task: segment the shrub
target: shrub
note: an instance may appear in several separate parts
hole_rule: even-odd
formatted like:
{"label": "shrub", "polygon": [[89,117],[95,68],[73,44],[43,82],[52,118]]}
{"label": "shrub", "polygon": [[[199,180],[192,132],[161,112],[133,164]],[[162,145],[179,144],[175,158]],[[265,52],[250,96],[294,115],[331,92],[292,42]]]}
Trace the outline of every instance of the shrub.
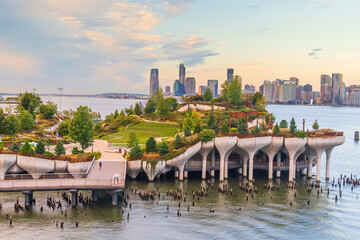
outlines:
{"label": "shrub", "polygon": [[248,117],[248,121],[252,121],[252,120],[256,119],[256,116],[252,114],[253,115],[249,115]]}
{"label": "shrub", "polygon": [[39,141],[38,142],[35,148],[35,152],[39,154],[44,154],[45,152],[45,145],[43,141],[41,140]]}
{"label": "shrub", "polygon": [[255,127],[251,129],[251,133],[253,134],[257,134],[262,132],[262,131],[261,127],[257,126],[255,126]]}
{"label": "shrub", "polygon": [[84,153],[84,151],[83,150],[79,150],[78,147],[73,147],[72,152],[73,155],[80,154],[80,153]]}
{"label": "shrub", "polygon": [[214,130],[210,129],[205,129],[200,132],[199,137],[201,141],[201,142],[205,142],[205,143],[214,139],[216,135],[216,132]]}
{"label": "shrub", "polygon": [[229,133],[229,127],[227,123],[222,123],[221,129],[221,133]]}
{"label": "shrub", "polygon": [[184,130],[184,136],[187,137],[191,136],[191,129],[187,126]]}
{"label": "shrub", "polygon": [[202,129],[202,125],[201,125],[200,121],[198,122],[197,123],[194,128],[194,132],[195,134],[200,133]]}
{"label": "shrub", "polygon": [[236,133],[237,132],[237,128],[232,127],[231,129],[230,127],[230,132],[232,133]]}
{"label": "shrub", "polygon": [[4,145],[1,141],[0,143],[0,150],[1,152],[4,148]]}
{"label": "shrub", "polygon": [[280,123],[279,127],[282,128],[288,128],[288,122],[286,120],[282,120]]}
{"label": "shrub", "polygon": [[127,144],[130,148],[134,147],[135,143],[139,141],[138,140],[135,133],[131,132],[128,139]]}
{"label": "shrub", "polygon": [[308,132],[304,131],[300,130],[302,131],[297,131],[296,130],[295,135],[298,139],[299,138],[305,139],[303,138],[307,137],[307,133]]}
{"label": "shrub", "polygon": [[317,121],[317,118],[312,126],[313,130],[318,130],[319,129],[319,125]]}
{"label": "shrub", "polygon": [[62,143],[62,142],[59,141],[56,145],[55,150],[55,154],[58,156],[65,155],[66,153],[66,151]]}
{"label": "shrub", "polygon": [[239,118],[238,121],[238,125],[237,130],[239,134],[247,134],[249,133],[248,129],[247,124],[244,118]]}
{"label": "shrub", "polygon": [[130,157],[137,157],[142,155],[143,153],[138,143],[138,142],[137,140],[134,144],[134,145],[131,149],[130,153]]}
{"label": "shrub", "polygon": [[183,146],[181,138],[179,134],[177,134],[175,138],[174,145],[175,149],[178,149],[182,147]]}
{"label": "shrub", "polygon": [[43,154],[46,156],[56,156],[52,153],[47,151]]}
{"label": "shrub", "polygon": [[160,154],[161,156],[162,154],[162,156],[167,154],[168,152],[169,154],[169,148],[167,143],[163,140],[159,145],[158,150]]}
{"label": "shrub", "polygon": [[10,147],[8,147],[9,150],[14,151],[15,151],[15,152],[20,150],[20,149],[17,143],[13,143]]}
{"label": "shrub", "polygon": [[157,148],[155,139],[152,137],[150,137],[146,142],[146,152],[149,153],[153,152],[157,152]]}
{"label": "shrub", "polygon": [[89,152],[85,154],[87,155],[87,156],[91,158],[95,157],[95,161],[96,160],[100,159],[102,154],[100,153],[102,152]]}
{"label": "shrub", "polygon": [[239,122],[235,119],[232,118],[230,121],[231,126],[229,127],[232,128],[237,128],[239,124]]}
{"label": "shrub", "polygon": [[280,133],[280,129],[278,124],[277,124],[274,126],[273,133]]}
{"label": "shrub", "polygon": [[30,140],[26,139],[24,144],[21,148],[20,151],[26,153],[33,153],[35,152],[29,143],[29,141]]}

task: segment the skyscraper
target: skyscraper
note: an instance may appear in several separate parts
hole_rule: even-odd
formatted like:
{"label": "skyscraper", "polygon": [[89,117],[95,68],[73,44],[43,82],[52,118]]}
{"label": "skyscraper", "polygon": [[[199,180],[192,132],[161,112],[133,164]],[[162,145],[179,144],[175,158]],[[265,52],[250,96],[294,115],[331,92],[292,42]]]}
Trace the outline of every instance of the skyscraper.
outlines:
{"label": "skyscraper", "polygon": [[312,85],[308,84],[307,84],[305,85],[304,86],[304,91],[307,92],[312,92]]}
{"label": "skyscraper", "polygon": [[289,81],[294,83],[296,85],[294,86],[299,86],[299,79],[295,77],[291,77],[289,80]]}
{"label": "skyscraper", "polygon": [[232,81],[234,73],[234,69],[230,68],[228,68],[227,71],[227,81],[230,83]]}
{"label": "skyscraper", "polygon": [[338,105],[342,103],[342,97],[343,79],[343,75],[339,73],[336,73],[332,74],[332,104],[334,104]]}
{"label": "skyscraper", "polygon": [[199,86],[198,96],[199,95],[204,95],[206,90],[208,87],[208,86],[201,85],[203,86]]}
{"label": "skyscraper", "polygon": [[185,71],[186,71],[185,67],[183,63],[182,62],[179,66],[179,78],[180,84],[181,82],[184,86],[185,84]]}
{"label": "skyscraper", "polygon": [[263,94],[267,101],[268,102],[270,102],[272,98],[273,92],[273,84],[269,81],[265,80],[263,86]]}
{"label": "skyscraper", "polygon": [[176,96],[181,96],[185,94],[185,89],[183,84],[179,82],[181,81],[177,80],[175,82],[174,80],[173,91],[173,95]]}
{"label": "skyscraper", "polygon": [[321,100],[326,103],[327,103],[331,102],[332,88],[332,80],[330,76],[328,75],[323,74],[322,76],[321,74],[321,79],[320,92]]}
{"label": "skyscraper", "polygon": [[215,97],[219,96],[218,95],[218,80],[208,80],[207,86],[212,90],[214,98]]}
{"label": "skyscraper", "polygon": [[168,95],[170,95],[171,90],[170,86],[166,86],[165,89],[165,93]]}
{"label": "skyscraper", "polygon": [[185,91],[187,95],[195,95],[196,93],[196,81],[194,77],[187,77],[185,81]]}
{"label": "skyscraper", "polygon": [[152,96],[159,87],[159,73],[158,69],[151,69],[150,78],[150,96]]}

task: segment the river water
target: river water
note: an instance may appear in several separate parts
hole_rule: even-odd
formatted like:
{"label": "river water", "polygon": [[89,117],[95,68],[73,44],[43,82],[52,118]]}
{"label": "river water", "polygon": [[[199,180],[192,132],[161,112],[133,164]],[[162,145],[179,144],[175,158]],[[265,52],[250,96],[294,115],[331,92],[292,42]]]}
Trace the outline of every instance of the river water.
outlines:
{"label": "river water", "polygon": [[[73,210],[64,203],[62,208],[67,209],[67,218],[59,210],[46,207],[46,198],[49,194],[60,200],[60,195],[56,192],[35,192],[36,206],[30,211],[16,213],[13,207],[17,197],[22,204],[25,197],[20,193],[12,193],[0,194],[2,209],[0,213],[0,238],[22,239],[26,238],[37,239],[183,239],[319,239],[359,239],[360,225],[360,201],[358,197],[360,187],[351,188],[347,185],[342,188],[342,197],[335,202],[335,195],[339,195],[339,189],[324,180],[326,159],[322,158],[322,184],[324,191],[318,196],[314,189],[310,194],[305,187],[308,180],[298,177],[298,188],[294,197],[295,190],[287,189],[287,177],[284,173],[282,178],[274,181],[282,184],[279,191],[267,191],[262,187],[266,182],[267,173],[255,173],[255,184],[258,188],[258,193],[246,200],[245,194],[237,185],[244,180],[234,172],[230,172],[228,183],[233,190],[233,195],[219,194],[216,187],[219,181],[215,178],[215,188],[210,190],[208,197],[196,198],[192,207],[192,198],[187,201],[174,201],[173,198],[165,195],[168,189],[180,188],[190,195],[191,191],[199,189],[202,182],[200,174],[190,174],[190,179],[180,182],[170,177],[150,183],[144,180],[127,181],[127,187],[136,187],[142,190],[154,190],[159,187],[161,194],[160,199],[156,197],[154,201],[144,201],[129,191],[132,208],[124,207],[124,214],[121,213],[121,207],[112,208],[108,198],[102,196],[102,202],[94,208],[79,206],[78,210]],[[295,118],[298,128],[302,128],[302,118],[306,120],[306,130],[317,119],[321,128],[331,128],[345,132],[346,142],[333,150],[331,161],[330,178],[337,177],[341,174],[360,174],[359,160],[359,145],[353,141],[354,130],[359,130],[360,112],[358,108],[342,107],[270,105],[267,109],[275,114],[278,122],[284,119],[290,121],[291,117]],[[102,115],[132,104],[137,101],[131,100],[69,98],[69,106],[74,110],[79,103],[89,105],[95,111],[100,111]],[[6,214],[12,215],[14,226],[10,228]],[[64,221],[64,229],[55,226],[55,220]],[[179,202],[181,217],[176,216]],[[331,189],[328,197],[326,191],[327,187]],[[44,212],[40,212],[40,205],[44,206]],[[75,227],[75,221],[79,221],[79,228]],[[130,220],[126,219],[130,211]],[[316,175],[316,167],[312,171]],[[83,192],[89,196],[91,192]],[[210,209],[216,210],[210,214]],[[169,211],[166,210],[169,203]]]}

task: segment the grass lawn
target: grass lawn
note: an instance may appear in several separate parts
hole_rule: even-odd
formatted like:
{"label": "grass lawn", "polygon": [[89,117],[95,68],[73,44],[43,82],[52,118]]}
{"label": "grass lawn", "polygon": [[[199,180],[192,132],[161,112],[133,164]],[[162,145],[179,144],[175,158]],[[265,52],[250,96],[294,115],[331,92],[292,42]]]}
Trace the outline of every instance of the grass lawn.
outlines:
{"label": "grass lawn", "polygon": [[101,138],[102,140],[106,140],[110,143],[118,143],[122,144],[127,143],[127,140],[131,132],[134,132],[139,140],[139,144],[145,144],[147,140],[151,136],[155,138],[160,137],[166,137],[164,138],[174,137],[177,132],[178,128],[177,124],[162,123],[152,122],[142,122],[128,128],[115,133],[112,133]]}

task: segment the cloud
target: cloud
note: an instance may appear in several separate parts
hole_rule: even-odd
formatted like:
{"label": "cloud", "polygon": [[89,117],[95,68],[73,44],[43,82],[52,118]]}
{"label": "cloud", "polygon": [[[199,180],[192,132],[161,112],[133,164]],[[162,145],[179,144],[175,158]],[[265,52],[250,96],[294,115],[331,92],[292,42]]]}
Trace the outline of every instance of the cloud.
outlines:
{"label": "cloud", "polygon": [[163,5],[163,9],[165,13],[165,17],[169,18],[179,14],[185,11],[191,7],[193,0],[166,0]]}
{"label": "cloud", "polygon": [[318,49],[314,49],[311,51],[316,52],[324,50],[320,48],[319,48]]}
{"label": "cloud", "polygon": [[313,52],[311,52],[307,54],[309,55],[307,56],[313,56],[317,53]]}
{"label": "cloud", "polygon": [[[310,56],[311,57],[316,55],[322,51],[324,50],[320,48],[315,48],[317,49],[313,49],[310,53],[309,51],[308,56]],[[315,58],[318,59],[318,57]]]}

